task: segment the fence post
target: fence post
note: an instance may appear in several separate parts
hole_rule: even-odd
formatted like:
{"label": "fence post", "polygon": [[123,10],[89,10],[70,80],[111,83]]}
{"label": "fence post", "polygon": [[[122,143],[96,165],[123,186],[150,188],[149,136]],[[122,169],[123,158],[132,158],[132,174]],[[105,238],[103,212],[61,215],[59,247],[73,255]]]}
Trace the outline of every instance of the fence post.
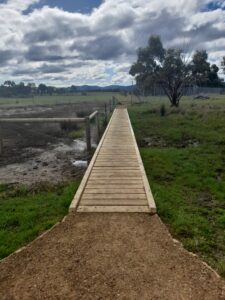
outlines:
{"label": "fence post", "polygon": [[99,144],[100,138],[100,125],[99,112],[98,112],[96,116],[96,120],[97,130],[97,141]]}
{"label": "fence post", "polygon": [[114,95],[114,108],[116,108],[118,101],[118,100]]}
{"label": "fence post", "polygon": [[87,117],[85,117],[86,134],[86,140],[87,150],[90,154],[91,150],[91,131],[90,120],[89,116]]}
{"label": "fence post", "polygon": [[108,120],[107,115],[107,103],[105,103],[105,121],[107,124],[107,118]]}
{"label": "fence post", "polygon": [[0,156],[3,152],[3,137],[2,130],[2,126],[0,123]]}

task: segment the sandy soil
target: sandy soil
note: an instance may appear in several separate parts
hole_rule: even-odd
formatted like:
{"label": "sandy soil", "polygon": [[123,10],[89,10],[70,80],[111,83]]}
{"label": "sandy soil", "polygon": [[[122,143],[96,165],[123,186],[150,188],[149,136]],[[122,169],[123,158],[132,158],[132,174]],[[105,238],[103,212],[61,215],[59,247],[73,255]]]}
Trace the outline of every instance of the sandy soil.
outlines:
{"label": "sandy soil", "polygon": [[177,299],[212,300],[225,299],[225,282],[213,271],[208,267],[197,257],[185,251],[179,243],[174,241],[157,216],[150,216],[146,214],[78,214],[70,216],[62,223],[42,237],[36,240],[21,252],[12,255],[0,263],[0,299],[4,300],[15,299],[127,299]]}

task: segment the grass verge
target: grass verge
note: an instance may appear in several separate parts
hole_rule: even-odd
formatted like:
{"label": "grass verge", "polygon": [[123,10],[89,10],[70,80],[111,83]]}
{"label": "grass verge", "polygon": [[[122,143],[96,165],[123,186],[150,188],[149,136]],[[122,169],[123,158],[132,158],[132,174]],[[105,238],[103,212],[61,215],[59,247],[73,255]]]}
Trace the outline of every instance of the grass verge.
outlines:
{"label": "grass verge", "polygon": [[[198,254],[221,274],[225,278],[225,152],[224,148],[225,128],[225,98],[216,97],[208,101],[199,101],[195,102],[189,99],[184,99],[179,109],[170,108],[166,99],[151,99],[147,104],[130,106],[129,112],[139,146],[146,171],[156,203],[159,215],[168,226],[173,236],[180,240],[188,250]],[[161,117],[160,110],[161,105],[165,105],[166,113]]]}
{"label": "grass verge", "polygon": [[68,208],[79,185],[80,181],[77,180],[69,183],[60,185],[40,184],[30,188],[20,186],[0,185],[0,258],[2,259],[35,238],[44,231],[48,229],[63,218],[68,212]]}

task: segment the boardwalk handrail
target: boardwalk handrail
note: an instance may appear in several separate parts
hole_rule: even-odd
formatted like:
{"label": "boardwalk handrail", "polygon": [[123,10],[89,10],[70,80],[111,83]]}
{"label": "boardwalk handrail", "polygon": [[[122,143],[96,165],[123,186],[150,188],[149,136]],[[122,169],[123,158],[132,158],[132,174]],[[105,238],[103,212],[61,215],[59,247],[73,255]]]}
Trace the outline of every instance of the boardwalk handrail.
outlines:
{"label": "boardwalk handrail", "polygon": [[[2,118],[4,119],[0,119],[0,123],[53,123],[68,122],[79,123],[83,123],[85,122],[85,118]],[[95,113],[97,113],[96,111]]]}
{"label": "boardwalk handrail", "polygon": [[[65,123],[85,123],[86,139],[87,150],[90,154],[91,150],[91,128],[90,121],[94,119],[96,120],[98,141],[100,138],[100,128],[99,115],[99,111],[95,110],[93,113],[86,117],[82,118],[0,118],[0,125],[2,124],[17,123]],[[0,135],[0,154],[2,153],[3,149],[3,141]]]}
{"label": "boardwalk handrail", "polygon": [[95,117],[98,113],[98,111],[93,112],[90,116],[89,114],[89,118],[91,121],[94,117],[95,119]]}
{"label": "boardwalk handrail", "polygon": [[[3,149],[3,140],[1,137],[1,126],[2,124],[15,123],[66,123],[85,123],[86,143],[87,150],[89,154],[90,156],[91,154],[92,147],[91,142],[91,122],[94,118],[95,119],[97,130],[97,142],[99,142],[100,138],[100,124],[99,111],[96,110],[88,116],[81,118],[0,118],[0,154],[2,153]],[[111,112],[115,107],[117,103],[117,101],[114,96],[109,102],[109,112]],[[105,120],[107,123],[107,105],[105,102]]]}
{"label": "boardwalk handrail", "polygon": [[94,154],[81,182],[81,183],[73,199],[69,208],[69,212],[75,212],[77,208],[82,195],[85,187],[87,183],[91,173],[93,167],[104,140],[109,128],[113,118],[113,114],[102,137]]}

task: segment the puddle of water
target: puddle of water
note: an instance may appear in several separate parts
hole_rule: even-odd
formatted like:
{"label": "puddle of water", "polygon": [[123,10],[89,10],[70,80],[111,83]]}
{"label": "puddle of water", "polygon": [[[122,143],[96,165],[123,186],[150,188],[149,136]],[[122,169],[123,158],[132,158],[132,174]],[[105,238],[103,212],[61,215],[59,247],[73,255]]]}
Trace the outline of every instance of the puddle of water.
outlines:
{"label": "puddle of water", "polygon": [[87,168],[88,164],[88,162],[86,161],[81,160],[77,160],[73,162],[72,165],[76,167],[85,168]]}
{"label": "puddle of water", "polygon": [[56,151],[63,152],[67,152],[72,151],[76,153],[81,153],[85,151],[86,149],[86,142],[82,140],[78,139],[74,139],[76,140],[73,140],[72,144],[68,145],[64,144],[59,144],[55,149]]}
{"label": "puddle of water", "polygon": [[72,145],[73,149],[77,151],[78,152],[82,152],[86,150],[86,142],[83,141],[79,139],[75,139],[77,140],[74,140]]}

